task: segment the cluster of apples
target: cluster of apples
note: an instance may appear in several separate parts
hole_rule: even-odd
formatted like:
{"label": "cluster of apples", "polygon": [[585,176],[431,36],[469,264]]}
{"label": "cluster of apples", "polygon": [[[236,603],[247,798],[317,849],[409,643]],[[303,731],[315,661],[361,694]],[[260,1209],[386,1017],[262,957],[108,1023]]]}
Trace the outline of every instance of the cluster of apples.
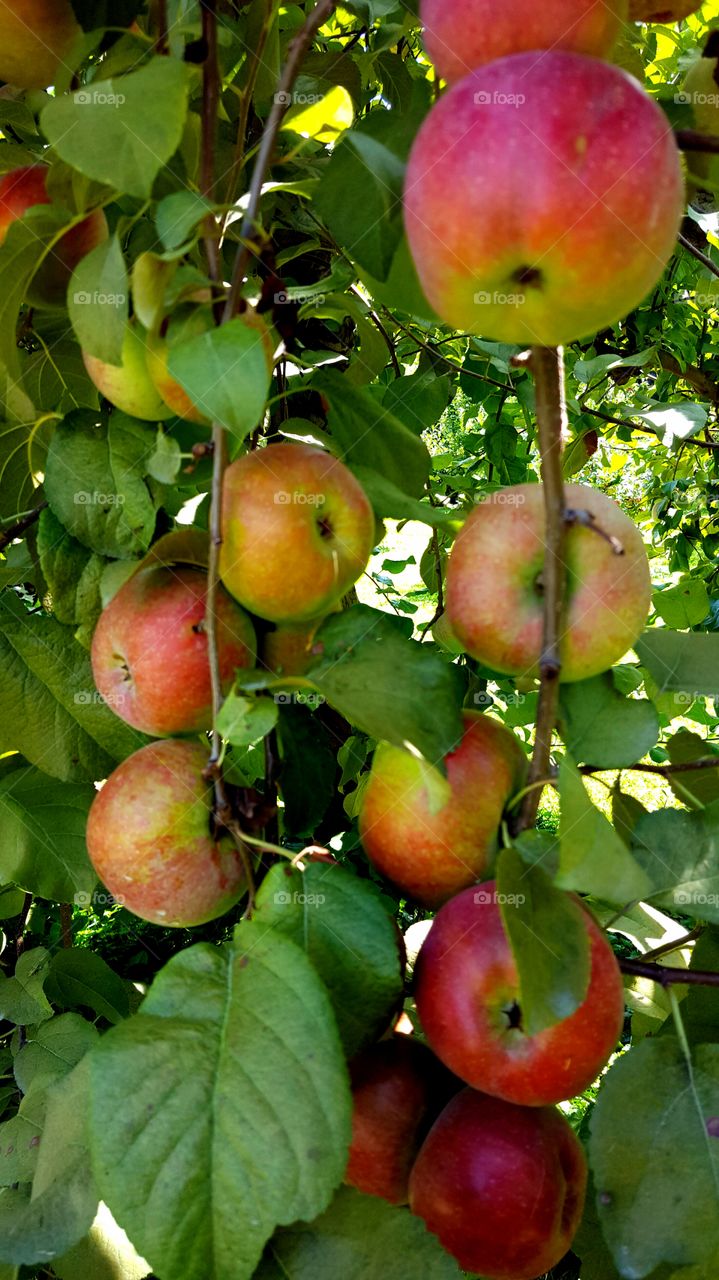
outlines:
{"label": "cluster of apples", "polygon": [[[421,0],[427,51],[449,88],[431,110],[412,145],[404,194],[405,221],[411,251],[425,294],[440,318],[451,326],[503,342],[554,346],[585,338],[625,317],[656,285],[674,249],[686,198],[678,148],[664,114],[633,78],[607,61],[629,11],[628,0],[510,0],[498,6],[491,0]],[[699,7],[697,3],[634,2],[631,17],[667,21]]]}
{"label": "cluster of apples", "polygon": [[[190,738],[212,727],[212,695],[205,620],[208,578],[203,568],[153,563],[151,555],[116,593],[102,613],[92,639],[91,660],[97,689],[114,712],[131,726],[158,739],[129,756],[110,776],[93,801],[87,825],[87,848],[96,871],[111,893],[134,914],[160,925],[190,927],[224,914],[245,890],[243,865],[233,840],[213,827],[211,785],[206,781],[207,745]],[[374,544],[374,514],[362,487],[343,463],[317,447],[282,442],[246,454],[227,467],[224,480],[221,579],[216,605],[219,668],[224,693],[228,691],[238,670],[254,666],[258,648],[253,618],[274,624],[272,658],[289,654],[296,665],[322,618],[331,611],[364,569]]]}

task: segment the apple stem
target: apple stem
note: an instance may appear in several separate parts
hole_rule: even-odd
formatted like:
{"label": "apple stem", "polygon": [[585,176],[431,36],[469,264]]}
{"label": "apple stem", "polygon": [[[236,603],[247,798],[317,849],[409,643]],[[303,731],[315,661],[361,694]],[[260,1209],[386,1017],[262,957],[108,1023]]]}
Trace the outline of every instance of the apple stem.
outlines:
{"label": "apple stem", "polygon": [[545,557],[542,577],[544,614],[543,641],[539,667],[540,684],[535,743],[527,781],[527,792],[513,829],[514,835],[534,825],[544,784],[551,771],[551,747],[557,714],[561,665],[560,652],[566,589],[565,541],[567,528],[562,465],[563,446],[567,420],[565,399],[563,354],[561,349],[534,346],[530,351],[529,366],[535,379],[536,395],[536,412],[545,512]]}

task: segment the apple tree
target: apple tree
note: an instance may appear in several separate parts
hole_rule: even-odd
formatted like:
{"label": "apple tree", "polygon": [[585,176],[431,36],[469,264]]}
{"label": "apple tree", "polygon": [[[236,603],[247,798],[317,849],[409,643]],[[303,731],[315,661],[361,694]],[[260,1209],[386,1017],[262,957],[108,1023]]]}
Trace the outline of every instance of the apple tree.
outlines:
{"label": "apple tree", "polygon": [[325,1276],[496,1280],[714,1280],[719,1272],[719,344],[719,0],[505,0],[301,0],[8,0],[0,15],[0,1280],[251,1280]]}

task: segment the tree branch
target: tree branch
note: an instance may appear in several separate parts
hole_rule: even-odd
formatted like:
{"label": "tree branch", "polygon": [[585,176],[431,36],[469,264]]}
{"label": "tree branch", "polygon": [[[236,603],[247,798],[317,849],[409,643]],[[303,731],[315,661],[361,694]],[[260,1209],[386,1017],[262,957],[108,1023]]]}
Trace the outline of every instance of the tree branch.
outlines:
{"label": "tree branch", "polygon": [[708,269],[714,276],[719,277],[719,268],[710,257],[697,248],[681,231],[678,236],[678,241],[685,249]]}
{"label": "tree branch", "polygon": [[566,579],[565,545],[566,535],[565,505],[562,463],[563,440],[566,424],[563,359],[561,349],[532,347],[529,365],[535,378],[537,419],[545,513],[545,556],[543,576],[544,608],[543,644],[540,660],[540,689],[534,750],[527,780],[528,787],[515,828],[518,832],[534,825],[543,788],[533,785],[550,773],[552,739],[557,715],[561,666],[560,649],[565,601]]}
{"label": "tree branch", "polygon": [[[633,766],[627,766],[617,770],[623,772],[640,772],[658,775],[666,777],[675,774],[699,771],[709,769],[719,769],[719,755],[711,757],[702,757],[692,761],[664,764],[637,764]],[[589,775],[597,773],[613,772],[615,770],[600,769],[590,765],[580,766],[580,772]]]}
{"label": "tree branch", "polygon": [[14,540],[18,538],[37,522],[42,512],[48,505],[46,500],[37,507],[19,519],[7,529],[0,532],[0,552],[4,551]]}
{"label": "tree branch", "polygon": [[619,965],[622,972],[628,975],[647,978],[659,984],[665,989],[675,984],[680,985],[702,985],[719,987],[719,972],[692,970],[685,970],[675,967],[658,965],[653,963],[631,959],[619,958]]}
{"label": "tree branch", "polygon": [[692,152],[719,153],[719,138],[715,135],[708,135],[692,129],[680,129],[675,131],[675,139],[680,150]]}

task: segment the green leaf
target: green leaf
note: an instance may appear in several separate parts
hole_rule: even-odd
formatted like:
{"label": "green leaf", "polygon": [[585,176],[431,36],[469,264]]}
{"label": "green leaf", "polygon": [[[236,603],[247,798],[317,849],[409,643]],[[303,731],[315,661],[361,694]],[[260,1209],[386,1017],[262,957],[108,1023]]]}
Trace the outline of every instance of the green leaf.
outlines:
{"label": "green leaf", "polygon": [[683,633],[660,629],[644,632],[634,647],[642,665],[647,668],[658,687],[660,693],[677,691],[691,693],[695,696],[719,696],[719,634]]}
{"label": "green leaf", "polygon": [[439,528],[443,527],[458,528],[459,522],[456,510],[430,506],[429,501],[421,501],[410,497],[394,484],[378,472],[368,467],[354,465],[350,468],[362,485],[377,515],[400,520],[405,519],[418,520],[430,526]]}
{"label": "green leaf", "polygon": [[87,856],[85,838],[87,816],[94,792],[91,786],[52,779],[35,768],[15,769],[10,775],[0,780],[0,877],[37,896],[60,902],[72,902],[79,892],[90,893],[97,879]]}
{"label": "green leaf", "polygon": [[189,70],[182,62],[168,57],[156,57],[140,69],[113,80],[95,81],[73,93],[51,99],[41,113],[42,130],[56,154],[81,173],[118,191],[143,199],[150,198],[155,178],[177,149],[182,138],[188,102]]}
{"label": "green leaf", "polygon": [[657,905],[699,919],[719,923],[719,802],[697,812],[688,812],[667,809],[648,814],[640,819],[633,834],[633,852],[638,862],[644,867],[651,882],[651,888],[642,895]]}
{"label": "green leaf", "polygon": [[20,914],[24,905],[25,899],[25,891],[11,886],[0,890],[0,920],[6,920]]}
{"label": "green leaf", "polygon": [[45,984],[45,992],[54,1004],[62,1008],[85,1008],[114,1024],[120,1022],[129,1015],[129,1000],[127,986],[99,955],[84,948],[73,947],[56,952],[51,961]]}
{"label": "green leaf", "polygon": [[564,755],[559,766],[560,816],[560,864],[556,882],[560,887],[594,895],[603,900],[620,905],[645,897],[651,889],[651,879],[635,860],[606,817],[593,805],[577,768],[570,756]]}
{"label": "green leaf", "polygon": [[425,1227],[419,1218],[376,1197],[362,1195],[350,1187],[339,1189],[329,1209],[307,1227],[300,1224],[279,1232],[272,1238],[254,1280],[346,1280],[364,1280],[381,1276],[383,1280],[416,1280],[420,1274],[424,1280],[460,1280],[461,1273],[457,1265]]}
{"label": "green leaf", "polygon": [[399,417],[380,403],[370,390],[348,385],[345,377],[337,371],[324,369],[313,376],[312,388],[329,401],[328,426],[342,456],[349,466],[372,468],[402,492],[416,498],[422,495],[431,467],[431,460],[427,447],[421,439],[406,427]]}
{"label": "green leaf", "polygon": [[174,956],[157,977],[138,1014],[107,1033],[91,1055],[92,1079],[91,1125],[93,1156],[101,1195],[153,1269],[176,1280],[243,1280],[253,1274],[265,1243],[277,1225],[312,1218],[324,1210],[345,1169],[350,1132],[350,1096],[347,1075],[328,998],[318,977],[298,946],[252,922],[238,926],[234,948],[197,945]]}
{"label": "green leaf", "polygon": [[[334,796],[337,768],[336,747],[327,730],[312,714],[308,707],[297,701],[281,704],[278,726],[278,748],[282,765],[279,783],[284,805],[283,819],[285,831],[292,837],[300,839],[311,836],[323,818]],[[311,702],[317,699],[317,695],[309,694],[306,701]],[[275,696],[283,699],[283,694]]]}
{"label": "green leaf", "polygon": [[148,460],[154,452],[156,433],[150,425],[118,412],[103,420],[96,414],[79,411],[69,415],[57,428],[51,443],[46,464],[45,489],[51,510],[64,527],[85,546],[102,555],[128,559],[148,549],[155,527],[156,507],[145,479],[148,474]]}
{"label": "green leaf", "polygon": [[681,764],[717,755],[717,770],[712,768],[668,774],[667,780],[678,798],[689,807],[700,807],[708,805],[719,798],[719,755],[710,743],[700,736],[682,728],[665,743],[672,764]]}
{"label": "green leaf", "polygon": [[18,960],[14,976],[9,978],[0,973],[0,1017],[19,1026],[27,1026],[39,1023],[52,1016],[52,1009],[44,993],[43,986],[47,968],[48,952],[43,948],[39,947],[23,953]]}
{"label": "green leaf", "polygon": [[674,1036],[644,1041],[620,1058],[605,1078],[592,1119],[590,1157],[597,1189],[602,1229],[622,1276],[644,1278],[661,1262],[685,1265],[701,1263],[719,1248],[719,1144],[712,1127],[719,1116],[719,1046],[701,1046],[696,1050],[692,1077]]}
{"label": "green leaf", "polygon": [[[11,1187],[16,1184],[32,1182],[37,1164],[38,1151],[46,1110],[46,1097],[43,1091],[38,1091],[22,1099],[17,1113],[0,1126],[0,1187]],[[0,1254],[3,1247],[0,1242]]]}
{"label": "green leaf", "polygon": [[[687,996],[682,1003],[682,1018],[688,1038],[695,1044],[719,1042],[719,987],[698,985],[688,987]],[[719,929],[709,927],[700,937],[693,948],[689,969],[719,973]],[[668,957],[666,963],[670,964],[675,962],[675,957]]]}
{"label": "green leaf", "polygon": [[27,210],[23,217],[11,222],[0,249],[0,365],[12,376],[17,376],[19,369],[17,334],[17,317],[26,298],[30,282],[38,270],[52,245],[75,219],[70,212],[54,205],[38,205]]}
{"label": "green leaf", "polygon": [[173,251],[180,248],[192,234],[195,228],[213,209],[213,205],[198,192],[184,190],[174,192],[158,202],[155,212],[155,223],[160,240],[166,250]]}
{"label": "green leaf", "polygon": [[45,1021],[38,1027],[29,1032],[26,1040],[15,1056],[14,1065],[15,1078],[19,1087],[24,1094],[48,1088],[57,1078],[69,1073],[99,1039],[98,1033],[93,1025],[75,1013],[65,1013]]}
{"label": "green leaf", "polygon": [[386,389],[383,399],[384,406],[399,417],[413,433],[419,434],[438,423],[448,403],[450,395],[450,381],[447,375],[438,376],[432,368],[425,368],[413,374],[396,378]]}
{"label": "green leaf", "polygon": [[[28,452],[32,427],[25,423],[0,423],[0,519],[10,521],[20,513],[32,509],[42,501],[42,493],[38,491],[29,463]],[[48,427],[39,429],[32,437],[32,466],[44,470],[48,433]]]}
{"label": "green leaf", "polygon": [[316,634],[315,647],[321,646],[324,653],[310,669],[308,677],[326,698],[355,726],[375,738],[387,741],[397,746],[411,746],[432,763],[442,760],[461,738],[461,693],[456,669],[430,648],[407,638],[402,624],[389,615],[362,605],[357,605],[327,619]]}
{"label": "green leaf", "polygon": [[242,746],[248,745],[263,739],[275,727],[278,717],[278,705],[272,700],[265,697],[248,697],[231,691],[224,702],[217,720],[217,728],[222,737],[233,745]]}
{"label": "green leaf", "polygon": [[129,281],[119,238],[115,235],[97,246],[81,259],[72,276],[68,289],[68,309],[75,334],[82,350],[112,365],[120,365],[129,311]]}
{"label": "green leaf", "polygon": [[698,579],[686,579],[676,585],[653,593],[653,602],[655,609],[667,626],[680,631],[699,624],[706,618],[710,608],[709,594],[705,583]]}
{"label": "green leaf", "polygon": [[240,441],[261,421],[267,399],[271,375],[263,335],[239,316],[228,323],[170,347],[168,365],[169,374],[180,383],[192,401],[208,419],[222,424]]}
{"label": "green leaf", "polygon": [[651,409],[643,410],[636,410],[636,416],[641,418],[660,436],[665,447],[672,448],[676,442],[683,442],[696,436],[707,424],[707,406],[697,403],[684,401],[674,404],[663,404]]}
{"label": "green leaf", "polygon": [[81,626],[81,633],[88,643],[102,608],[100,585],[106,560],[90,551],[68,533],[48,507],[42,512],[38,526],[37,546],[41,567],[50,592],[52,612],[59,622],[69,626]]}
{"label": "green leaf", "polygon": [[382,282],[386,280],[403,231],[402,212],[402,196],[405,168],[404,156],[398,153],[391,126],[394,122],[374,114],[346,133],[333,153],[315,197],[315,204],[321,217],[335,238],[361,266]]}
{"label": "green leaf", "polygon": [[[151,1268],[139,1256],[125,1234],[115,1221],[105,1205],[100,1204],[96,1218],[87,1235],[75,1246],[61,1257],[53,1259],[52,1270],[59,1280],[142,1280],[150,1274]],[[0,1280],[4,1279],[0,1270]]]}
{"label": "green leaf", "polygon": [[177,481],[182,463],[182,454],[180,444],[174,437],[167,434],[162,428],[158,426],[154,450],[147,460],[147,474],[162,484],[171,485]]}
{"label": "green leaf", "polygon": [[398,931],[374,886],[337,865],[311,861],[304,867],[278,865],[271,869],[258,892],[255,916],[257,923],[280,932],[304,950],[328,989],[346,1055],[348,1059],[386,1030],[402,996],[403,988]]}
{"label": "green leaf", "polygon": [[497,866],[497,888],[502,919],[511,944],[519,975],[522,1022],[528,1034],[536,1035],[573,1014],[586,998],[590,977],[589,943],[583,910],[574,899],[554,886],[550,878],[539,866],[527,867],[517,851],[509,847],[501,853]]}
{"label": "green leaf", "polygon": [[560,699],[561,733],[573,759],[601,768],[615,768],[628,767],[638,762],[657,742],[659,735],[659,717],[654,704],[645,699],[626,698],[616,689],[611,674],[607,673],[588,680],[561,686]]}
{"label": "green leaf", "polygon": [[72,632],[51,618],[28,614],[20,600],[7,591],[0,599],[0,663],[4,675],[0,687],[0,752],[22,748],[24,755],[46,773],[71,783],[104,779],[119,762],[148,741],[117,718],[95,691],[89,658],[85,650],[74,640]]}

